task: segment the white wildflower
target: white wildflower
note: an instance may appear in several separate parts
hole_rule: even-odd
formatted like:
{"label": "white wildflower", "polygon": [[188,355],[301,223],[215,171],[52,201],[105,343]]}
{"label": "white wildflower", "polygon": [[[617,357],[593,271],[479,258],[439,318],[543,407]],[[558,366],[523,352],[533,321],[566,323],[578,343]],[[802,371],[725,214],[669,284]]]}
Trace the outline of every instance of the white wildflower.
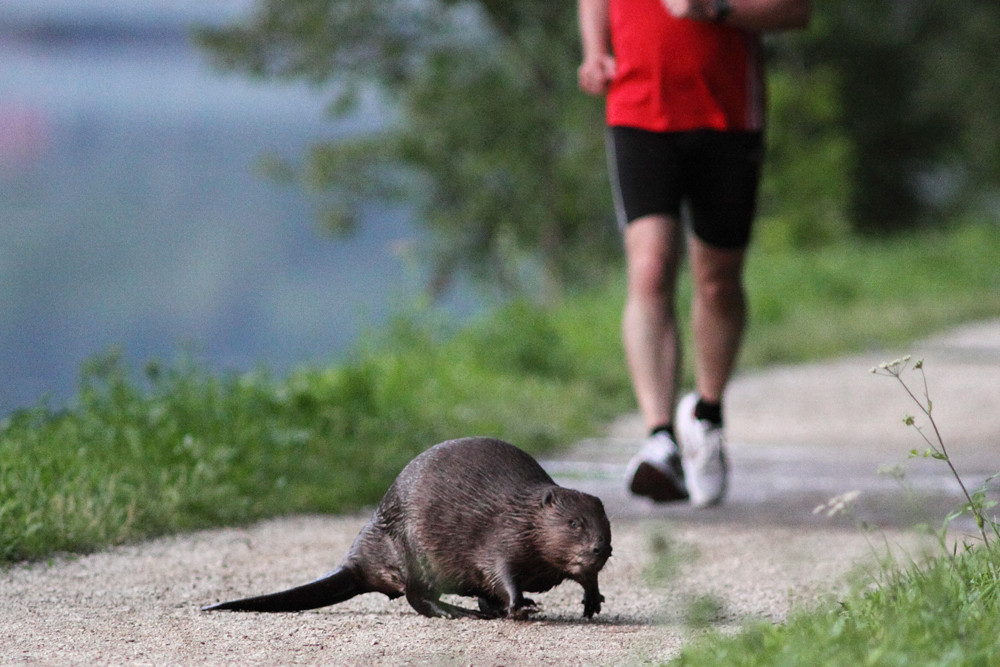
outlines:
{"label": "white wildflower", "polygon": [[853,504],[860,494],[860,490],[853,490],[833,497],[825,503],[821,504],[815,508],[812,513],[815,514],[825,513],[827,517],[832,517],[846,512]]}

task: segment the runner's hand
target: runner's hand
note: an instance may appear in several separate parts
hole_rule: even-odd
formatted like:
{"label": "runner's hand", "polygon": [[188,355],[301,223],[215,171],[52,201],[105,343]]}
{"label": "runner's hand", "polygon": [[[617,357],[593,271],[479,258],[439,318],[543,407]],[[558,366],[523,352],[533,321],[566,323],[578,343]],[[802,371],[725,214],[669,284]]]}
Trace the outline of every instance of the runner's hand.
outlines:
{"label": "runner's hand", "polygon": [[578,82],[580,89],[589,94],[598,95],[606,93],[615,73],[616,67],[614,58],[606,53],[598,56],[587,58],[578,69]]}

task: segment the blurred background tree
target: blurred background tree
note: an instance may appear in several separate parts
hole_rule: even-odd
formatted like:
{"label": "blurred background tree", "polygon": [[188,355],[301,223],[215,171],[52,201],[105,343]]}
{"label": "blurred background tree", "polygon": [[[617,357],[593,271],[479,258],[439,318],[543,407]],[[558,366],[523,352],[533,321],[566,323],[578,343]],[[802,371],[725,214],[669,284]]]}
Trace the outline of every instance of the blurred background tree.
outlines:
{"label": "blurred background tree", "polygon": [[[577,91],[575,71],[580,59],[575,3],[510,0],[263,0],[245,24],[199,32],[199,40],[222,67],[264,77],[308,79],[331,93],[331,112],[345,114],[360,95],[374,90],[394,112],[395,121],[379,133],[317,143],[295,173],[310,186],[330,194],[326,226],[339,233],[351,230],[356,207],[367,199],[394,197],[408,202],[432,234],[422,256],[433,268],[431,290],[440,294],[459,272],[495,285],[555,298],[566,288],[597,280],[620,261],[604,158],[602,103]],[[938,224],[957,215],[998,215],[1000,192],[1000,116],[993,109],[1000,96],[1000,63],[995,36],[1000,33],[1000,6],[993,0],[833,0],[814,4],[814,22],[809,31],[768,37],[771,99],[770,151],[762,194],[760,236],[765,247],[798,248],[833,242],[853,233],[884,234]]]}
{"label": "blurred background tree", "polygon": [[838,74],[840,116],[836,126],[850,145],[853,157],[848,164],[851,184],[847,210],[853,229],[865,233],[886,233],[935,224],[952,215],[987,212],[996,217],[1000,177],[1000,116],[991,110],[1000,94],[1000,55],[995,47],[1000,21],[1000,4],[987,0],[896,0],[874,3],[859,0],[817,3],[817,22],[800,44],[800,52],[810,68],[831,68]]}
{"label": "blurred background tree", "polygon": [[374,85],[397,119],[380,133],[317,143],[298,172],[312,188],[332,189],[325,225],[338,233],[351,230],[356,206],[373,197],[402,198],[415,207],[417,217],[433,234],[422,258],[433,266],[431,290],[441,293],[461,271],[506,289],[540,291],[548,298],[556,298],[567,285],[586,283],[605,273],[618,244],[604,164],[601,104],[578,93],[575,74],[579,53],[573,3],[488,0],[465,2],[442,0],[266,0],[246,25],[201,32],[199,38],[222,66],[265,77],[306,78],[331,90],[333,113],[349,112],[358,96]]}

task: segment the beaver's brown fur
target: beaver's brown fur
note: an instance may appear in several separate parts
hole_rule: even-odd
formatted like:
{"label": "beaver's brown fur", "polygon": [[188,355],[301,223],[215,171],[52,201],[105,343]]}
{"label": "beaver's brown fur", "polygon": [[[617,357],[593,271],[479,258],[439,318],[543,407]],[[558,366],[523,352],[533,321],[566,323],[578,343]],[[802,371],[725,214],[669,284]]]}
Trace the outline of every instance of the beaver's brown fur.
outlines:
{"label": "beaver's brown fur", "polygon": [[[415,611],[427,616],[493,618],[500,617],[525,618],[537,608],[523,593],[547,591],[567,578],[578,582],[584,587],[583,614],[589,618],[600,611],[603,598],[598,589],[598,574],[611,554],[610,525],[601,501],[592,495],[558,486],[533,458],[510,443],[488,438],[466,438],[437,444],[412,460],[401,472],[353,543],[340,567],[318,580],[286,591],[217,604],[204,609],[277,612],[310,609],[338,603],[362,593],[380,592],[393,599],[404,595]],[[443,593],[478,597],[479,610],[471,610],[440,601]]]}

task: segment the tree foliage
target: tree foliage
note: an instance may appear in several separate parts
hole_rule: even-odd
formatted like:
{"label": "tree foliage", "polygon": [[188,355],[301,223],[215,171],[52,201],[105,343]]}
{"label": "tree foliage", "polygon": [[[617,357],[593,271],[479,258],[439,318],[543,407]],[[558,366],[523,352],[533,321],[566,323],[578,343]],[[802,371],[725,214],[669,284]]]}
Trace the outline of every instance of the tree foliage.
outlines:
{"label": "tree foliage", "polygon": [[[376,89],[395,120],[381,132],[316,143],[299,173],[314,188],[333,193],[326,221],[333,230],[350,231],[357,205],[372,198],[399,197],[407,201],[431,232],[425,257],[434,269],[432,285],[439,292],[461,271],[505,287],[539,289],[551,297],[567,285],[585,282],[615,262],[618,239],[614,229],[604,158],[602,103],[577,91],[575,71],[580,59],[575,3],[510,0],[262,0],[246,23],[201,32],[198,38],[221,66],[266,78],[305,79],[329,92],[334,113],[346,112],[364,91]],[[800,247],[825,243],[849,232],[884,233],[933,223],[957,212],[996,211],[1000,177],[1000,116],[992,110],[1000,94],[1000,57],[994,43],[1000,28],[1000,6],[993,0],[834,0],[815,4],[811,29],[768,39],[771,96],[770,153],[762,194],[763,234],[767,242]]]}
{"label": "tree foliage", "polygon": [[836,101],[841,111],[836,127],[851,147],[852,160],[843,167],[849,170],[851,185],[846,211],[855,229],[869,233],[884,233],[935,223],[956,212],[995,210],[1000,174],[1000,118],[992,109],[1000,95],[1000,56],[995,45],[1000,23],[1000,5],[990,0],[894,0],[874,3],[867,0],[843,0],[816,4],[817,22],[800,45],[800,54],[810,68],[833,69],[839,78]]}
{"label": "tree foliage", "polygon": [[539,285],[549,296],[602,270],[617,243],[605,173],[600,101],[585,98],[576,89],[575,68],[579,58],[574,6],[570,3],[432,0],[265,0],[248,24],[202,33],[201,38],[222,65],[266,77],[305,78],[332,89],[334,109],[345,109],[363,87],[376,83],[399,120],[378,134],[316,144],[306,162],[304,174],[313,185],[335,188],[340,205],[327,216],[332,228],[350,229],[353,208],[367,197],[404,196],[416,206],[419,217],[433,232],[428,257],[434,267],[433,288],[442,291],[455,273],[463,271],[513,289]]}

